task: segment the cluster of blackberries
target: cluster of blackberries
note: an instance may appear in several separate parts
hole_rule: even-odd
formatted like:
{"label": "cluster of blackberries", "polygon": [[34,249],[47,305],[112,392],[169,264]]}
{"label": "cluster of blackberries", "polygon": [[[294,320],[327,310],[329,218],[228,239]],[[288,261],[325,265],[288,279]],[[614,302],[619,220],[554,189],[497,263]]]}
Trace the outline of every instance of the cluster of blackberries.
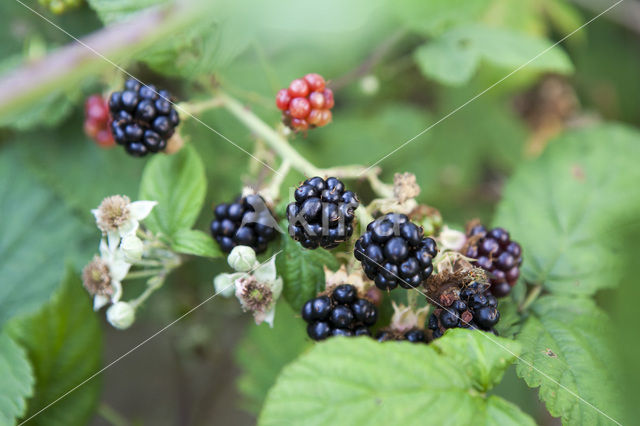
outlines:
{"label": "cluster of blackberries", "polygon": [[392,331],[386,330],[382,330],[377,333],[376,338],[379,342],[392,341],[408,341],[412,343],[427,343],[427,336],[424,330],[416,328],[414,328],[402,334],[398,334]]}
{"label": "cluster of blackberries", "polygon": [[304,78],[293,80],[288,88],[280,90],[276,96],[276,106],[283,111],[283,123],[292,129],[298,131],[316,127],[321,127],[331,122],[332,116],[331,109],[334,105],[333,91],[325,87],[325,81],[323,77],[317,74],[307,74]]}
{"label": "cluster of blackberries", "polygon": [[103,147],[109,147],[114,145],[115,143],[109,127],[111,120],[108,105],[105,99],[100,95],[92,95],[85,101],[85,116],[84,129],[85,133],[99,145]]}
{"label": "cluster of blackberries", "polygon": [[495,228],[488,231],[483,225],[477,225],[470,229],[467,236],[475,242],[468,246],[464,255],[471,258],[476,259],[476,265],[489,272],[491,286],[490,291],[497,297],[503,297],[509,294],[512,287],[516,284],[520,274],[519,268],[522,262],[522,250],[520,245],[516,242],[510,240],[510,236],[508,232],[502,228]]}
{"label": "cluster of blackberries", "polygon": [[370,301],[357,297],[357,289],[352,284],[343,284],[336,287],[329,296],[320,296],[307,301],[302,307],[302,317],[308,323],[307,332],[310,338],[317,341],[325,339],[331,336],[370,336],[369,327],[375,324],[377,317],[377,309]]}
{"label": "cluster of blackberries", "polygon": [[262,197],[258,195],[249,195],[243,198],[238,198],[235,202],[227,204],[223,203],[218,205],[214,208],[215,218],[211,223],[210,227],[212,235],[224,252],[230,252],[235,246],[240,245],[252,247],[257,254],[265,251],[269,242],[277,237],[277,222]]}
{"label": "cluster of blackberries", "polygon": [[153,85],[141,85],[136,79],[130,79],[125,82],[125,90],[112,93],[109,100],[109,107],[112,117],[111,130],[114,138],[117,143],[125,146],[126,151],[133,156],[140,157],[166,149],[168,139],[174,134],[175,128],[180,122],[178,114],[171,104],[169,91],[163,90],[157,91]]}
{"label": "cluster of blackberries", "polygon": [[345,186],[339,179],[332,177],[325,179],[317,176],[304,181],[295,191],[294,196],[296,201],[287,206],[287,216],[289,223],[288,231],[292,238],[300,242],[304,248],[314,249],[320,246],[326,249],[332,249],[352,236],[353,230],[354,211],[360,205],[355,193],[345,190]]}
{"label": "cluster of blackberries", "polygon": [[474,281],[459,291],[459,299],[455,299],[447,306],[439,306],[430,316],[428,322],[428,328],[432,330],[432,334],[433,338],[441,337],[447,329],[454,328],[461,328],[478,329],[495,333],[494,327],[500,319],[500,314],[497,308],[497,299],[487,291],[486,286]]}
{"label": "cluster of blackberries", "polygon": [[356,259],[362,262],[364,271],[368,278],[373,280],[378,288],[392,290],[399,285],[404,288],[415,288],[421,285],[433,272],[432,258],[438,253],[436,243],[432,238],[424,237],[422,228],[409,221],[408,217],[403,214],[389,213],[368,224],[366,231],[356,242],[354,252]]}

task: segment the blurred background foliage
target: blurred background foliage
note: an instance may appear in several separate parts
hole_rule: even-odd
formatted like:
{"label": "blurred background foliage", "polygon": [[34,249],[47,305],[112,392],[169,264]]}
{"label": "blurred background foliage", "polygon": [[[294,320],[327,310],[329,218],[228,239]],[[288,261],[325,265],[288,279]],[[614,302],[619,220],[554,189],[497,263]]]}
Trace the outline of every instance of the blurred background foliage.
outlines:
{"label": "blurred background foliage", "polygon": [[[84,60],[30,81],[27,67],[47,61],[47,54],[73,43],[55,24],[78,39],[101,30],[91,41],[108,48],[107,58],[142,80],[167,87],[182,101],[206,100],[210,84],[217,84],[242,100],[267,122],[276,125],[280,114],[273,102],[275,93],[293,79],[312,71],[328,77],[337,95],[333,124],[293,138],[294,146],[321,168],[349,163],[370,165],[424,130],[429,130],[379,164],[387,181],[398,171],[415,172],[422,187],[420,200],[441,210],[446,222],[460,227],[474,216],[490,222],[505,181],[518,166],[539,156],[561,132],[603,121],[640,125],[638,26],[630,28],[618,13],[601,17],[490,90],[483,91],[580,26],[614,2],[591,2],[590,9],[566,0],[439,0],[253,1],[173,2],[154,0],[90,0],[59,15],[33,0],[0,2],[0,73],[0,140],[0,174],[4,188],[0,200],[0,234],[9,244],[0,244],[0,322],[57,303],[54,294],[65,276],[64,262],[77,272],[93,253],[97,235],[90,212],[107,195],[122,193],[135,198],[145,160],[132,159],[120,149],[102,150],[82,133],[83,101],[90,93],[108,92],[122,83],[123,75],[108,62],[77,44],[69,48],[83,50]],[[83,424],[90,409],[99,408],[91,424],[189,424],[251,424],[278,372],[308,345],[296,314],[284,305],[278,308],[275,329],[253,325],[234,300],[215,299],[105,373],[102,394],[92,403],[80,403],[83,413],[63,424]],[[105,327],[102,355],[106,364],[211,294],[213,276],[226,268],[225,261],[194,260],[178,271],[146,308],[136,326],[125,334]],[[208,203],[224,202],[238,194],[243,183],[253,183],[257,166],[248,156],[198,122],[187,119],[181,131],[204,159],[208,183]],[[516,378],[514,366],[494,393],[506,396],[544,425],[556,423],[538,401],[537,394]],[[201,120],[248,151],[255,149],[252,135],[226,112],[214,110],[200,115]],[[634,324],[632,298],[619,296],[624,289],[598,293],[599,304],[615,314],[616,324]],[[111,45],[103,27],[111,23],[132,34],[130,45]],[[206,231],[212,213],[205,208],[197,226]],[[12,326],[20,342],[30,323]],[[355,185],[364,200],[372,197],[364,183]],[[633,292],[635,275],[630,269],[625,282]],[[629,377],[638,379],[638,363],[632,362]],[[632,359],[632,347],[624,344],[623,359]],[[618,8],[639,8],[638,2],[627,1]],[[302,176],[293,174],[285,186],[295,185]],[[6,283],[18,283],[29,290],[20,292]],[[627,252],[638,252],[629,236]],[[63,391],[54,389],[47,396],[52,400]],[[135,13],[150,6],[161,7],[151,12]],[[629,337],[622,331],[618,340],[627,344]],[[38,266],[27,253],[37,253]]]}

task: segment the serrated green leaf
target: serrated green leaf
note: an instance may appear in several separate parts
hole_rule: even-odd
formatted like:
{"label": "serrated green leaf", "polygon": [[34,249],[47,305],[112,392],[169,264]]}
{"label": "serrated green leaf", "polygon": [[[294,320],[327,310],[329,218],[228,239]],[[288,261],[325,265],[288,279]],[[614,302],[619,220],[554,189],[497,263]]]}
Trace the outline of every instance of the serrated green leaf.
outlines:
{"label": "serrated green leaf", "polygon": [[286,300],[294,310],[299,311],[303,304],[325,288],[325,281],[324,266],[334,270],[339,267],[339,263],[331,253],[321,248],[313,250],[306,249],[287,235],[282,235],[282,253],[276,257],[277,270],[283,279],[283,294]]}
{"label": "serrated green leaf", "polygon": [[[486,397],[480,384],[487,382],[485,373],[500,374],[515,358],[510,352],[517,352],[519,346],[512,341],[495,337],[507,350],[487,341],[481,332],[458,329],[449,331],[439,341],[438,346],[413,344],[406,342],[394,342],[380,343],[368,338],[334,338],[319,344],[284,369],[268,396],[259,419],[260,425],[277,425],[301,419],[308,425],[349,424],[385,425],[392,424],[412,425],[435,424],[497,424],[503,422],[534,425],[533,420],[514,405],[496,396]],[[468,362],[464,361],[465,368],[460,368],[459,360],[466,359],[463,355],[468,355]],[[455,359],[450,356],[460,350]]]}
{"label": "serrated green leaf", "polygon": [[[276,308],[276,315],[273,329],[266,324],[250,327],[248,332],[239,345],[236,354],[236,362],[242,368],[242,373],[238,379],[237,384],[238,389],[243,396],[243,406],[248,410],[255,413],[259,412],[268,391],[273,385],[282,368],[293,360],[311,344],[306,334],[304,323],[287,303],[279,303]],[[256,356],[257,352],[261,356]]]}
{"label": "serrated green leaf", "polygon": [[490,0],[432,0],[428,1],[418,0],[402,0],[394,2],[394,10],[402,23],[412,30],[428,36],[436,35],[444,30],[448,27],[471,21],[479,17],[487,8],[491,2]]}
{"label": "serrated green leaf", "polygon": [[530,387],[540,387],[539,395],[553,416],[561,416],[564,424],[584,425],[611,424],[620,419],[620,400],[616,386],[612,377],[612,369],[615,364],[607,338],[611,333],[609,318],[590,299],[560,296],[546,296],[537,300],[531,307],[532,313],[517,336],[524,349],[517,366],[517,374],[523,378]]}
{"label": "serrated green leaf", "polygon": [[17,314],[33,311],[49,300],[63,275],[65,259],[77,256],[79,243],[91,230],[79,222],[55,194],[31,176],[25,168],[21,159],[14,150],[4,149],[0,156],[0,275],[2,283],[0,287],[0,327],[7,320]]}
{"label": "serrated green leaf", "polygon": [[563,73],[570,73],[573,69],[571,62],[565,52],[558,46],[552,47],[552,43],[547,40],[510,30],[494,28],[478,25],[456,27],[448,31],[441,36],[421,47],[416,51],[415,58],[423,74],[444,84],[461,85],[471,78],[481,59],[490,63],[513,71],[524,65],[523,70]]}
{"label": "serrated green leaf", "polygon": [[524,262],[522,272],[525,280],[544,284],[545,288],[556,293],[593,294],[596,290],[616,285],[618,263],[615,245],[611,240],[620,220],[626,217],[637,218],[640,213],[640,194],[636,188],[640,178],[640,133],[622,126],[606,125],[573,132],[554,140],[540,158],[521,167],[508,183],[494,221],[495,226],[504,226],[523,247]]}
{"label": "serrated green leaf", "polygon": [[198,154],[192,146],[187,145],[174,155],[159,155],[148,161],[142,176],[139,199],[159,201],[157,205],[145,220],[145,224],[151,231],[163,234],[172,239],[178,231],[191,228],[197,219],[203,204],[206,191],[206,181],[203,163]]}
{"label": "serrated green leaf", "polygon": [[222,253],[217,245],[211,236],[199,230],[183,229],[174,234],[172,244],[172,248],[177,252],[191,255],[214,258],[222,256]]}
{"label": "serrated green leaf", "polygon": [[16,419],[25,413],[27,406],[26,399],[33,394],[33,390],[34,380],[33,371],[28,359],[26,351],[21,347],[5,332],[0,333],[0,377],[3,377],[0,381],[0,425],[12,425],[16,424]]}
{"label": "serrated green leaf", "polygon": [[498,338],[492,334],[480,332],[476,333],[460,332],[447,332],[451,335],[446,339],[436,339],[431,345],[439,351],[441,355],[449,359],[468,375],[472,379],[474,389],[485,392],[494,387],[501,379],[506,369],[510,366],[521,351],[520,345],[516,342],[502,338]]}
{"label": "serrated green leaf", "polygon": [[[8,332],[26,349],[35,373],[36,383],[34,396],[28,401],[28,412],[24,418],[28,418],[50,404],[98,371],[101,365],[102,335],[96,313],[92,309],[92,303],[79,278],[70,268],[59,289],[50,302],[34,315],[24,318],[19,318],[8,324]],[[100,378],[93,378],[76,391],[67,395],[29,421],[31,425],[64,426],[83,425],[87,423],[97,402],[101,387]]]}

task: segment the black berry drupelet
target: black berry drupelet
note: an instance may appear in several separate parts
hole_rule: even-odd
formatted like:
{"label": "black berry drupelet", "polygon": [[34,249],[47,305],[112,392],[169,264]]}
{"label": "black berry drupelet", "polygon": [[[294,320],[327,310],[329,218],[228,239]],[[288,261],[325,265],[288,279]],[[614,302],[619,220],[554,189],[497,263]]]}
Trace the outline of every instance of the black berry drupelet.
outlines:
{"label": "black berry drupelet", "polygon": [[170,102],[171,95],[165,90],[158,91],[153,85],[146,86],[134,79],[130,79],[125,82],[125,90],[112,93],[109,100],[109,109],[113,120],[110,125],[112,134],[116,143],[123,145],[128,153],[133,156],[140,157],[166,149],[168,139],[173,135],[176,127],[180,123],[179,115]]}
{"label": "black berry drupelet", "polygon": [[304,320],[308,323],[307,332],[311,339],[319,341],[331,336],[370,336],[369,327],[375,324],[377,317],[377,309],[369,300],[358,298],[356,288],[350,284],[343,284],[336,287],[329,296],[319,296],[308,301],[304,304],[301,312]]}
{"label": "black berry drupelet", "polygon": [[437,244],[432,238],[424,237],[422,228],[409,221],[407,215],[390,213],[375,220],[368,225],[366,231],[355,243],[354,256],[362,263],[364,271],[368,278],[373,280],[378,288],[392,290],[399,285],[404,288],[415,288],[419,286],[430,276],[433,271],[432,259],[437,255]]}
{"label": "black berry drupelet", "polygon": [[461,328],[478,329],[491,332],[496,333],[493,328],[500,319],[500,314],[497,308],[497,299],[487,290],[486,286],[476,282],[472,282],[459,291],[459,299],[455,300],[448,306],[439,306],[430,316],[428,322],[428,327],[432,332],[433,338],[437,338],[443,335],[445,330],[451,328]]}
{"label": "black berry drupelet", "polygon": [[407,341],[413,343],[426,343],[428,342],[426,334],[424,330],[416,328],[413,328],[403,333],[397,331],[386,329],[388,330],[381,330],[376,334],[376,338],[379,342],[396,341]]}
{"label": "black berry drupelet", "polygon": [[351,237],[353,233],[354,210],[360,205],[355,193],[345,189],[345,185],[338,179],[332,176],[326,179],[319,177],[314,177],[304,181],[295,191],[294,196],[296,201],[289,204],[287,208],[287,216],[289,223],[288,231],[292,238],[299,242],[304,247],[310,249],[321,247],[328,249],[334,248]]}
{"label": "black berry drupelet", "polygon": [[502,228],[495,228],[488,231],[483,225],[476,225],[469,230],[468,236],[470,243],[463,254],[468,257],[475,259],[477,265],[489,273],[491,286],[490,291],[497,297],[503,297],[509,294],[512,287],[516,284],[520,274],[520,266],[522,262],[522,248],[517,242],[511,240],[508,232]]}
{"label": "black berry drupelet", "polygon": [[258,195],[249,195],[229,204],[225,203],[217,205],[214,209],[215,217],[210,226],[212,235],[224,252],[229,253],[235,246],[240,245],[252,247],[257,254],[265,251],[269,242],[277,237],[277,223],[273,215],[262,197]]}

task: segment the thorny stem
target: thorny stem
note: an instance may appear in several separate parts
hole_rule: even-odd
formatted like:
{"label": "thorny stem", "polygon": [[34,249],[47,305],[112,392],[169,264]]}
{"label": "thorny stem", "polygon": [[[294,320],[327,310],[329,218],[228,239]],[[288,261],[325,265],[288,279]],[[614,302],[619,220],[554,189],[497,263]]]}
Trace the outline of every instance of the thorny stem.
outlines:
{"label": "thorny stem", "polygon": [[544,287],[540,284],[536,284],[538,285],[535,285],[526,298],[519,307],[518,310],[521,313],[528,309],[531,304],[536,300],[542,291]]}

